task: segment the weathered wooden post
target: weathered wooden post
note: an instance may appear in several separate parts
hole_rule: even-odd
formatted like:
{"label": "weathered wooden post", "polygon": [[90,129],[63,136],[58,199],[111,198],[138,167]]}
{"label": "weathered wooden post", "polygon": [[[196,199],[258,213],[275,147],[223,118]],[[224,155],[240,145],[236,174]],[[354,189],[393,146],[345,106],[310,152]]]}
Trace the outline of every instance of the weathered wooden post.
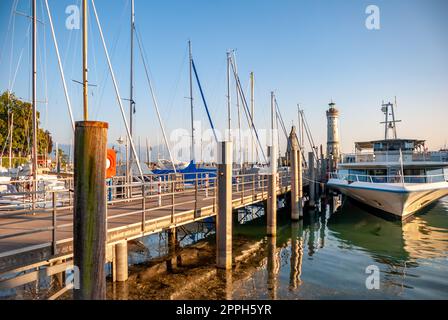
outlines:
{"label": "weathered wooden post", "polygon": [[299,220],[303,213],[301,215],[302,207],[300,194],[301,192],[302,177],[301,170],[301,155],[300,148],[297,137],[296,132],[295,126],[293,126],[289,137],[290,147],[291,147],[290,152],[291,181],[291,220],[295,221]]}
{"label": "weathered wooden post", "polygon": [[277,216],[277,175],[278,177],[277,169],[276,154],[274,146],[268,146],[268,155],[270,158],[270,172],[268,176],[268,188],[267,211],[267,236],[276,236]]}
{"label": "weathered wooden post", "polygon": [[315,161],[314,152],[309,152],[308,156],[309,158],[308,164],[309,172],[309,206],[312,208],[316,207],[315,206],[315,198],[316,200],[315,193],[315,179],[316,181],[315,172],[315,166],[314,168]]}
{"label": "weathered wooden post", "polygon": [[232,142],[228,141],[218,143],[218,207],[216,231],[217,257],[217,267],[221,269],[232,269],[232,157]]}
{"label": "weathered wooden post", "polygon": [[126,239],[125,241],[120,242],[115,245],[115,258],[116,268],[115,266],[116,274],[116,281],[121,282],[127,281],[128,277],[128,247]]}
{"label": "weathered wooden post", "polygon": [[75,299],[105,299],[106,291],[105,265],[106,225],[107,208],[106,203],[106,151],[108,124],[103,122],[89,121],[76,122],[75,135],[74,170],[74,222],[73,226],[74,246],[74,265],[79,269],[79,288],[74,290]]}
{"label": "weathered wooden post", "polygon": [[167,270],[170,271],[177,267],[177,259],[176,255],[177,245],[177,232],[175,227],[173,228],[168,229],[167,233],[168,247],[168,259],[166,260]]}

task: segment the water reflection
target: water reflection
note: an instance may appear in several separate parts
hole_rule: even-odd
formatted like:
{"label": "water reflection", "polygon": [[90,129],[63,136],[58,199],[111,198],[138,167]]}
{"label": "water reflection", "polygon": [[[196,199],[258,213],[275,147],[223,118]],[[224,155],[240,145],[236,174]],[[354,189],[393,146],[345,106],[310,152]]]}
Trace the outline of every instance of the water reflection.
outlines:
{"label": "water reflection", "polygon": [[290,270],[290,290],[296,289],[300,286],[301,282],[300,278],[302,270],[303,248],[303,219],[298,222],[293,222],[291,225],[291,247]]}
{"label": "water reflection", "polygon": [[273,236],[267,237],[267,270],[268,276],[267,287],[271,300],[277,300],[278,275],[280,264],[279,257],[279,253],[277,250],[277,244],[276,246],[277,237]]}
{"label": "water reflection", "polygon": [[376,261],[394,266],[402,266],[406,263],[407,267],[417,266],[420,259],[446,258],[448,250],[448,213],[440,206],[435,208],[434,206],[418,214],[411,220],[406,222],[394,221],[389,221],[371,214],[358,207],[356,203],[348,201],[337,214],[332,215],[329,220],[328,229],[338,238],[346,244],[353,245],[370,254]]}

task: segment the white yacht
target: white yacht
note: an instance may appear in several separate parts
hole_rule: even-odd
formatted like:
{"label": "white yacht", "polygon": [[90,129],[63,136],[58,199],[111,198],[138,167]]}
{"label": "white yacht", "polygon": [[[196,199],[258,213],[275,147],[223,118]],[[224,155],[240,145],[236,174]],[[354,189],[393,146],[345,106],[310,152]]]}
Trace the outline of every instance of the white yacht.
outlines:
{"label": "white yacht", "polygon": [[[448,195],[448,162],[443,157],[435,157],[425,149],[425,140],[409,139],[397,139],[395,123],[400,121],[395,119],[393,104],[383,104],[382,110],[386,115],[385,128],[385,139],[365,142],[355,142],[355,154],[346,155],[342,156],[342,162],[338,164],[336,172],[330,174],[328,186],[358,201],[391,214],[403,220],[409,217],[416,212],[437,200]],[[393,137],[389,139],[388,134],[392,129]]]}

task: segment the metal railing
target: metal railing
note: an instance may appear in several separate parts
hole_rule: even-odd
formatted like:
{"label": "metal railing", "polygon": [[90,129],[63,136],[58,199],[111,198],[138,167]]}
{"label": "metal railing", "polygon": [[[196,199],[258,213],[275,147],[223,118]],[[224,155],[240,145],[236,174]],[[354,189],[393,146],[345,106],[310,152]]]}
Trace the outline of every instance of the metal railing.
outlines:
{"label": "metal railing", "polygon": [[372,175],[350,174],[334,173],[330,173],[330,179],[335,179],[348,181],[349,183],[354,182],[382,183],[405,183],[412,184],[427,183],[448,182],[448,175],[444,174],[430,175],[407,175],[403,176],[399,175]]}
{"label": "metal railing", "polygon": [[[374,153],[370,152],[346,153],[342,154],[342,163],[367,162],[400,162],[400,151],[379,151]],[[410,161],[423,161],[440,162],[444,162],[448,160],[442,153],[426,152],[415,152],[403,151],[401,154],[403,161],[407,162]]]}
{"label": "metal railing", "polygon": [[[107,216],[107,226],[113,223],[121,226],[140,223],[142,235],[146,232],[147,222],[165,219],[170,219],[171,224],[176,224],[176,214],[193,211],[195,219],[201,217],[201,209],[205,207],[211,207],[212,212],[217,213],[217,178],[210,173],[178,174],[144,175],[144,182],[125,183],[125,177],[116,177],[106,181],[108,211]],[[53,189],[49,185],[38,188],[36,192],[32,192],[33,181],[29,180],[12,182],[17,191],[4,194],[0,194],[0,222],[12,218],[20,229],[12,228],[12,232],[5,232],[1,230],[6,230],[0,223],[0,240],[32,235],[44,232],[52,233],[42,237],[42,243],[50,242],[55,255],[59,235],[59,241],[63,240],[60,230],[65,228],[64,234],[71,231],[69,228],[73,226],[73,211],[74,183],[73,178],[58,179],[57,188]],[[232,181],[233,201],[242,204],[257,200],[257,195],[267,196],[268,190],[268,175],[257,173],[251,174],[240,174],[234,175]],[[278,172],[277,192],[290,185],[290,170],[283,170]],[[150,215],[155,211],[166,211],[162,214]],[[32,202],[34,193],[36,201]],[[195,178],[185,179],[186,176]]]}

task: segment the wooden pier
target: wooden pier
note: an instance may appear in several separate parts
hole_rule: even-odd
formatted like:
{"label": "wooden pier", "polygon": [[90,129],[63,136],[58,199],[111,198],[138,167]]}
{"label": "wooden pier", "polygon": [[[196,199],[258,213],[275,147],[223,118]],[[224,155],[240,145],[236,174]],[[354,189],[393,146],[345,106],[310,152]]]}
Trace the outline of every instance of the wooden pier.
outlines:
{"label": "wooden pier", "polygon": [[[295,221],[302,216],[303,188],[310,181],[302,181],[303,168],[301,168],[300,151],[296,146],[291,151],[290,167],[279,167],[273,175],[272,169],[246,174],[232,168],[228,161],[218,165],[216,176],[203,173],[195,174],[195,178],[187,179],[183,174],[147,175],[141,182],[125,183],[124,177],[105,181],[107,198],[105,226],[107,231],[105,244],[106,262],[112,262],[112,276],[114,281],[126,281],[128,276],[127,256],[128,252],[127,242],[133,240],[164,231],[168,232],[175,237],[177,227],[196,222],[216,216],[217,258],[217,268],[232,269],[232,211],[252,205],[261,204],[267,209],[268,223],[266,231],[267,236],[276,234],[277,199],[285,199],[285,205],[292,209],[290,218]],[[74,231],[74,210],[73,179],[66,178],[59,181],[66,186],[60,189],[19,193],[14,196],[22,196],[23,203],[16,201],[15,206],[0,206],[0,289],[11,289],[38,280],[43,276],[51,276],[60,274],[73,267]],[[224,157],[231,159],[231,149],[227,142],[222,142],[221,146],[228,154]],[[31,207],[29,198],[38,199]],[[296,139],[293,129],[290,139]]]}

